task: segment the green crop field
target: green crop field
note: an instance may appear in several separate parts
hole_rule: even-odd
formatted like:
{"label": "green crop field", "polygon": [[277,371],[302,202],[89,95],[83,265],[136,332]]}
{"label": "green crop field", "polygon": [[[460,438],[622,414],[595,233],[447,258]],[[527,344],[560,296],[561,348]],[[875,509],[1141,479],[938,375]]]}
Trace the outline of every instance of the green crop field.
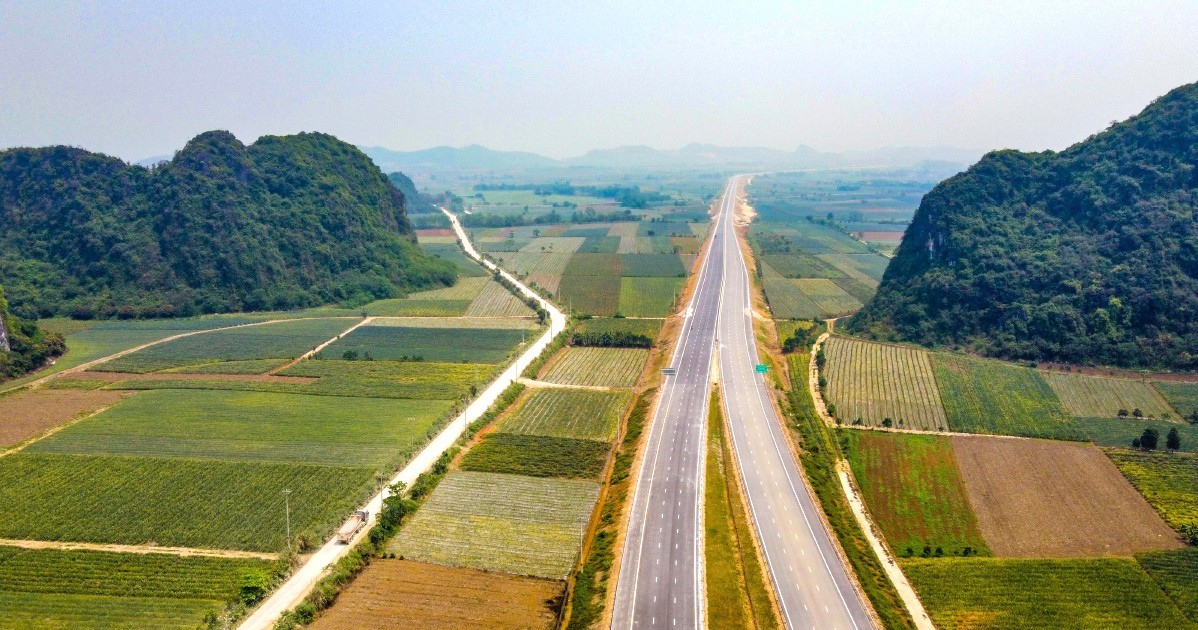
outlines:
{"label": "green crop field", "polygon": [[937,548],[951,556],[978,553],[988,555],[988,547],[978,527],[976,517],[970,506],[949,438],[942,436],[850,431],[848,459],[871,515],[878,524],[894,552],[900,556],[922,555],[926,546],[933,554]]}
{"label": "green crop field", "polygon": [[490,281],[488,277],[465,277],[458,279],[454,286],[409,294],[406,299],[413,300],[474,300]]}
{"label": "green crop field", "polygon": [[615,438],[619,421],[630,401],[630,395],[626,392],[607,392],[561,389],[536,389],[519,408],[504,420],[499,429],[505,433],[591,440],[610,441]]}
{"label": "green crop field", "polygon": [[491,280],[472,303],[465,313],[466,317],[531,317],[535,315],[530,307],[501,284]]}
{"label": "green crop field", "polygon": [[591,318],[580,322],[575,328],[575,332],[582,333],[627,333],[645,336],[655,341],[660,333],[662,326],[662,321],[653,319],[603,318]]}
{"label": "green crop field", "polygon": [[543,380],[556,384],[616,387],[630,387],[636,384],[648,356],[648,351],[641,349],[581,347],[570,347],[562,351],[562,355],[548,370],[544,375]]}
{"label": "green crop field", "polygon": [[1198,548],[1188,547],[1183,549],[1142,553],[1135,556],[1138,562],[1187,616],[1192,621],[1198,624],[1198,578]]}
{"label": "green crop field", "polygon": [[682,290],[685,280],[681,278],[663,277],[622,277],[620,281],[619,312],[625,316],[638,317],[665,317],[672,311],[677,297]]}
{"label": "green crop field", "polygon": [[288,363],[291,359],[285,358],[281,359],[254,359],[234,361],[222,361],[211,363],[184,366],[159,371],[163,373],[208,374],[223,374],[242,375],[263,374]]}
{"label": "green crop field", "polygon": [[942,630],[963,630],[967,628],[1053,630],[1063,628],[1122,630],[1192,627],[1182,612],[1134,560],[1119,558],[1057,560],[977,558],[905,559],[902,566],[937,627]]}
{"label": "green crop field", "polygon": [[343,357],[345,352],[355,352],[364,359],[368,353],[371,358],[381,360],[396,360],[419,357],[425,361],[488,363],[504,363],[525,336],[518,328],[442,328],[378,325],[374,324],[360,327],[321,351],[322,358],[333,359]]}
{"label": "green crop field", "polygon": [[[259,392],[359,398],[377,398],[422,401],[442,401],[455,400],[469,392],[469,384],[447,382],[398,382],[386,379],[370,378],[356,378],[350,375],[334,375],[321,378],[312,383],[305,383],[251,380],[236,380],[200,377],[184,379],[170,379],[149,377],[132,378],[106,384],[100,383],[107,390],[197,390]],[[372,361],[368,363],[393,363]],[[466,367],[473,364],[460,364]],[[492,369],[496,366],[486,366]]]}
{"label": "green crop field", "polygon": [[946,428],[949,424],[933,372],[930,353],[920,349],[869,342],[837,336],[829,339],[825,345],[828,402],[835,405],[836,416],[846,424],[855,424],[858,419],[868,426],[883,426],[888,417],[894,427],[935,430]]}
{"label": "green crop field", "polygon": [[389,317],[454,317],[463,315],[469,307],[473,300],[418,300],[398,298],[379,300],[368,304],[361,309],[372,316]]}
{"label": "green crop field", "polygon": [[1167,421],[1129,418],[1074,418],[1070,423],[1083,435],[1099,446],[1128,448],[1134,439],[1140,438],[1146,428],[1155,428],[1161,437],[1161,444],[1163,448],[1165,436],[1172,429],[1177,429],[1181,442],[1179,451],[1198,452],[1198,425],[1185,424]]}
{"label": "green crop field", "polygon": [[560,275],[564,273],[572,254],[568,253],[536,253],[523,252],[514,254],[498,254],[494,256],[503,268],[514,274],[521,274],[539,273]]}
{"label": "green crop field", "polygon": [[603,230],[604,234],[587,236],[584,242],[577,251],[579,253],[617,253],[620,242],[620,237],[606,235],[606,230]]}
{"label": "green crop field", "polygon": [[29,447],[30,452],[136,456],[316,464],[390,470],[409,458],[446,416],[452,402],[354,398],[251,392],[158,390],[132,396],[87,421],[77,423]]}
{"label": "green crop field", "polygon": [[603,316],[614,315],[619,307],[621,288],[621,278],[616,275],[564,275],[561,279],[558,291],[559,302],[575,313]]}
{"label": "green crop field", "polygon": [[389,550],[406,559],[558,579],[564,579],[574,567],[581,538],[599,492],[599,484],[585,480],[551,479],[462,471],[448,474],[416,515],[393,540]]}
{"label": "green crop field", "polygon": [[269,575],[275,570],[273,562],[255,559],[238,559],[160,554],[122,553],[83,550],[27,549],[0,546],[0,593],[34,593],[205,600],[222,603],[237,596],[242,575],[249,570]]}
{"label": "green crop field", "polygon": [[1053,391],[1036,370],[1011,364],[943,353],[932,353],[932,363],[950,428],[957,431],[1037,437],[1060,437],[1080,434],[1067,420],[1067,415]]}
{"label": "green crop field", "polygon": [[535,477],[554,477],[584,479],[598,479],[604,467],[611,444],[605,442],[545,436],[502,433],[493,433],[488,435],[478,444],[469,450],[460,465],[463,470],[492,473],[502,473]]}
{"label": "green crop field", "polygon": [[457,266],[459,275],[467,277],[481,277],[489,275],[477,262],[465,255],[453,236],[451,241],[446,243],[421,243],[421,248],[433,255],[452,262]]}
{"label": "green crop field", "polygon": [[762,279],[762,285],[767,302],[774,317],[781,319],[821,319],[822,312],[816,303],[804,294],[792,283],[788,279],[781,277],[772,278],[768,277]]}
{"label": "green crop field", "polygon": [[599,253],[580,253],[572,256],[563,274],[567,276],[620,276],[622,272],[622,256],[614,253],[607,254]]}
{"label": "green crop field", "polygon": [[626,254],[621,256],[621,265],[622,275],[628,277],[684,277],[687,273],[678,255],[668,254],[648,254]]}
{"label": "green crop field", "polygon": [[535,238],[521,249],[522,252],[539,253],[552,253],[573,254],[582,246],[586,239],[582,237],[543,236]]}
{"label": "green crop field", "polygon": [[318,540],[329,534],[372,488],[376,471],[367,467],[346,467],[125,457],[21,453],[0,458],[0,538],[98,542],[277,551],[285,546],[282,490],[290,489],[292,533]]}
{"label": "green crop field", "polygon": [[192,365],[201,365],[224,361],[239,361],[259,359],[294,358],[337,336],[357,322],[352,319],[314,319],[289,321],[204,333],[153,346],[100,365],[94,370],[101,371],[144,373]]}
{"label": "green crop field", "polygon": [[1112,450],[1107,453],[1123,473],[1148,501],[1161,515],[1167,523],[1176,528],[1188,525],[1198,526],[1198,454],[1174,454],[1126,450]]}
{"label": "green crop field", "polygon": [[817,305],[823,317],[833,317],[843,315],[861,308],[862,303],[828,279],[818,278],[802,278],[790,280],[794,285]]}
{"label": "green crop field", "polygon": [[1198,412],[1198,383],[1186,383],[1158,381],[1152,383],[1177,412],[1184,416],[1189,417]]}
{"label": "green crop field", "polygon": [[842,272],[850,278],[876,283],[880,281],[890,260],[882,256],[870,253],[863,254],[821,254],[816,257]]}
{"label": "green crop field", "polygon": [[1045,371],[1039,373],[1056,394],[1069,413],[1078,417],[1116,417],[1120,410],[1130,413],[1138,408],[1145,417],[1163,418],[1175,417],[1176,413],[1156,389],[1148,382]]}
{"label": "green crop field", "polygon": [[833,283],[862,303],[866,303],[875,295],[878,285],[878,281],[872,280],[862,280],[850,278],[834,279]]}
{"label": "green crop field", "polygon": [[800,253],[773,253],[761,255],[761,260],[786,278],[819,278],[834,279],[845,278],[846,274],[836,267],[813,255]]}
{"label": "green crop field", "polygon": [[315,377],[320,380],[310,385],[298,386],[297,391],[303,393],[431,400],[456,400],[467,394],[471,385],[482,388],[500,368],[496,364],[395,361],[340,361],[308,360],[296,364],[279,374],[287,376]]}

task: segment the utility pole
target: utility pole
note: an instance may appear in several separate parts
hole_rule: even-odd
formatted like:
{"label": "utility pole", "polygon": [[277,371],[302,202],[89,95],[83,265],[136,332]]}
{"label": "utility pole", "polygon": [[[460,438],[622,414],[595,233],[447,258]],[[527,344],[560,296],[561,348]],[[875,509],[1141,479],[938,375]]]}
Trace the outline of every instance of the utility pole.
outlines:
{"label": "utility pole", "polygon": [[292,551],[292,544],[290,532],[289,503],[289,497],[292,491],[289,489],[283,489],[283,493],[285,497],[286,531],[286,536],[289,552]]}

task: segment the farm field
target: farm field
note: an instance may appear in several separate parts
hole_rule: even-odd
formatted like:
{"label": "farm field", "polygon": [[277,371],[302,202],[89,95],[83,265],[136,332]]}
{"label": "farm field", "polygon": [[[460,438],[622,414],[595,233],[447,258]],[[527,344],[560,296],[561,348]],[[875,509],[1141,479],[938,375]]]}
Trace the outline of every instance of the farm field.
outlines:
{"label": "farm field", "polygon": [[489,435],[466,454],[460,464],[461,470],[489,473],[579,479],[598,479],[602,473],[610,448],[610,443],[600,441],[522,434],[494,433]]}
{"label": "farm field", "polygon": [[846,424],[854,424],[859,419],[868,426],[884,426],[888,417],[894,427],[936,430],[950,426],[933,371],[932,353],[919,349],[868,342],[834,335],[826,342],[823,350],[827,358],[825,369],[828,381],[828,400],[835,405],[835,415]]}
{"label": "farm field", "polygon": [[420,300],[401,298],[374,301],[364,306],[361,310],[372,316],[389,317],[455,317],[462,316],[470,306],[472,300]]}
{"label": "farm field", "polygon": [[1152,384],[1171,405],[1178,412],[1187,418],[1198,412],[1198,383],[1185,383],[1157,381]]}
{"label": "farm field", "polygon": [[236,597],[245,575],[260,575],[269,580],[277,568],[271,563],[258,560],[171,556],[160,554],[130,554],[84,551],[31,550],[0,546],[0,628],[197,628],[207,614],[220,612],[228,601]]}
{"label": "farm field", "polygon": [[101,371],[148,373],[171,368],[256,359],[283,359],[297,357],[340,334],[355,323],[354,319],[341,318],[287,321],[205,333],[157,345],[99,365],[94,370]]}
{"label": "farm field", "polygon": [[934,623],[942,630],[963,630],[967,628],[1036,629],[1078,628],[1119,630],[1193,627],[1181,611],[1135,561],[1129,558],[1065,559],[943,558],[902,560],[902,568],[919,594]]}
{"label": "farm field", "polygon": [[1180,547],[1178,536],[1158,516],[1100,449],[1088,444],[1043,440],[1010,439],[980,436],[952,436],[951,441],[969,501],[977,516],[979,528],[995,556],[1029,558],[1129,555],[1143,551]]}
{"label": "farm field", "polygon": [[422,628],[435,629],[481,628],[491,630],[548,630],[554,626],[558,615],[546,604],[563,593],[562,582],[395,559],[382,559],[376,561],[338,596],[337,603],[309,627],[315,630],[356,630],[363,627],[386,629]]}
{"label": "farm field", "polygon": [[454,286],[409,294],[405,299],[412,300],[474,300],[492,281],[487,277],[481,276],[458,278]]}
{"label": "farm field", "polygon": [[1067,414],[1052,389],[1035,370],[1007,363],[944,353],[932,353],[932,365],[950,428],[955,431],[1035,437],[1082,437],[1076,428],[1067,422]]}
{"label": "farm field", "polygon": [[663,324],[662,320],[650,319],[606,318],[593,318],[579,322],[573,332],[580,334],[613,334],[626,333],[648,337],[652,341],[656,341]]}
{"label": "farm field", "polygon": [[287,464],[294,463],[365,467],[382,470],[395,468],[413,454],[446,416],[452,401],[409,401],[251,392],[159,390],[141,393],[84,422],[78,423],[30,446],[27,452],[186,458],[196,460],[254,461]]}
{"label": "farm field", "polygon": [[0,458],[0,537],[4,538],[199,547],[274,552],[285,546],[285,533],[282,527],[282,489],[291,489],[291,519],[293,535],[322,539],[368,491],[375,476],[374,469],[307,465],[30,453],[20,453]]}
{"label": "farm field", "polygon": [[822,313],[816,302],[806,295],[789,279],[784,277],[771,267],[763,264],[761,281],[766,300],[774,317],[781,319],[819,319]]}
{"label": "farm field", "polygon": [[322,350],[320,357],[328,359],[343,357],[346,352],[353,352],[359,357],[380,360],[412,360],[455,362],[502,363],[507,361],[526,334],[521,328],[473,328],[464,323],[461,328],[419,327],[373,323],[359,328]]}
{"label": "farm field", "polygon": [[1122,472],[1169,524],[1176,528],[1186,525],[1198,525],[1198,456],[1191,454],[1173,454],[1127,450],[1112,450],[1107,453]]}
{"label": "farm field", "polygon": [[604,392],[563,389],[539,389],[532,392],[521,406],[500,424],[499,430],[505,433],[605,441],[610,441],[615,438],[619,420],[630,401],[630,395],[625,392]]}
{"label": "farm field", "polygon": [[681,278],[667,277],[621,277],[618,311],[625,316],[638,317],[664,317],[670,314],[674,306],[677,296],[681,291],[685,280]]}
{"label": "farm field", "polygon": [[849,313],[861,308],[862,303],[828,279],[822,278],[799,278],[790,281],[820,309],[821,317],[830,317]]}
{"label": "farm field", "polygon": [[547,382],[568,385],[616,387],[630,387],[636,384],[648,356],[648,350],[623,348],[570,347],[562,351],[560,358],[551,364],[541,378]]}
{"label": "farm field", "polygon": [[987,544],[980,531],[961,477],[951,440],[943,436],[882,433],[867,431],[848,431],[848,460],[871,515],[878,524],[895,554],[901,557],[909,557],[939,551],[948,556],[989,555]]}
{"label": "farm field", "polygon": [[593,481],[560,479],[541,479],[522,476],[461,471],[448,474],[425,504],[392,542],[390,550],[405,559],[557,579],[563,579],[571,570],[578,551],[581,536],[599,492],[599,485]]}
{"label": "farm field", "polygon": [[1198,548],[1188,547],[1180,550],[1150,552],[1139,554],[1135,557],[1139,563],[1191,621],[1198,623],[1198,580],[1194,580],[1198,573]]}
{"label": "farm field", "polygon": [[1159,420],[1144,420],[1132,418],[1075,418],[1070,422],[1080,432],[1099,446],[1121,448],[1128,448],[1134,439],[1140,438],[1146,428],[1155,428],[1161,437],[1163,446],[1165,437],[1170,430],[1177,430],[1181,441],[1179,450],[1192,453],[1198,451],[1198,425],[1182,424]]}
{"label": "farm field", "polygon": [[0,397],[0,448],[11,446],[38,435],[80,416],[117,403],[128,394],[118,392],[109,392],[74,390],[33,390]]}
{"label": "farm field", "polygon": [[644,253],[621,255],[621,265],[622,275],[629,277],[667,277],[682,278],[687,274],[679,256],[671,254],[665,254]]}
{"label": "farm field", "polygon": [[487,283],[465,312],[465,316],[470,317],[532,317],[536,314],[521,300],[500,283],[493,281]]}
{"label": "farm field", "polygon": [[610,316],[615,314],[619,308],[621,289],[621,278],[617,275],[564,275],[561,279],[558,292],[558,302],[565,305],[569,310],[576,313],[599,316]]}
{"label": "farm field", "polygon": [[1150,383],[1123,379],[1089,376],[1048,371],[1043,371],[1039,373],[1050,386],[1070,414],[1079,417],[1116,417],[1121,409],[1127,415],[1139,409],[1144,417],[1159,418],[1176,417],[1176,413],[1170,405]]}

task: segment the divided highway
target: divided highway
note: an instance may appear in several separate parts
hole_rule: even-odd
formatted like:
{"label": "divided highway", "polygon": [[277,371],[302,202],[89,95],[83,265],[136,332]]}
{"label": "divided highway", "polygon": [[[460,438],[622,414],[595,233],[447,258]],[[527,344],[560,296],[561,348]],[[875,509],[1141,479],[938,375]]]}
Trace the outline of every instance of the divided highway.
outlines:
{"label": "divided highway", "polygon": [[697,628],[704,625],[704,601],[702,504],[710,373],[723,279],[725,240],[719,237],[726,223],[717,219],[710,243],[671,364],[678,373],[665,379],[644,452],[634,496],[617,583],[612,626],[616,629],[639,628]]}
{"label": "divided highway", "polygon": [[630,628],[700,628],[704,626],[703,486],[708,403],[712,358],[718,338],[720,379],[735,453],[748,496],[758,539],[762,543],[773,584],[788,628],[864,630],[874,628],[866,607],[851,582],[786,443],[762,376],[753,371],[758,361],[753,332],[748,272],[732,227],[737,198],[747,178],[740,176],[729,179],[712,231],[710,244],[671,364],[678,373],[665,379],[641,463],[617,581],[612,627],[618,630]]}
{"label": "divided highway", "polygon": [[731,225],[737,197],[747,178],[740,176],[731,179],[725,194],[720,220],[720,238],[724,239],[724,286],[718,326],[720,382],[735,454],[755,528],[786,625],[790,628],[829,630],[863,630],[874,628],[868,607],[853,584],[815,502],[798,469],[772,402],[764,374],[754,372],[759,361],[755,341],[748,269]]}

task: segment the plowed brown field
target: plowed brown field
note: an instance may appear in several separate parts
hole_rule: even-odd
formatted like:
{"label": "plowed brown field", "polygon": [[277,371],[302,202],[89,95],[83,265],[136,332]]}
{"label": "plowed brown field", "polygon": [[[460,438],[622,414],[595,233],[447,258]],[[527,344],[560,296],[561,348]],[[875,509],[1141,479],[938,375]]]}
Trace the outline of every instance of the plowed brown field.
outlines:
{"label": "plowed brown field", "polygon": [[126,392],[73,390],[36,390],[23,392],[0,398],[0,447],[12,446],[71,420],[76,417],[114,404],[127,394]]}
{"label": "plowed brown field", "polygon": [[1099,448],[1089,444],[1045,440],[1011,439],[980,436],[953,436],[953,445],[963,481],[980,528],[994,555],[1002,557],[1047,558],[1102,556],[1128,556],[1143,551],[1181,547],[1180,540]]}
{"label": "plowed brown field", "polygon": [[548,629],[556,623],[557,615],[549,604],[562,595],[564,585],[560,582],[401,560],[377,560],[339,596],[336,604],[311,626],[316,630],[358,630],[362,628],[398,629],[403,628],[438,629],[442,628],[533,629]]}

